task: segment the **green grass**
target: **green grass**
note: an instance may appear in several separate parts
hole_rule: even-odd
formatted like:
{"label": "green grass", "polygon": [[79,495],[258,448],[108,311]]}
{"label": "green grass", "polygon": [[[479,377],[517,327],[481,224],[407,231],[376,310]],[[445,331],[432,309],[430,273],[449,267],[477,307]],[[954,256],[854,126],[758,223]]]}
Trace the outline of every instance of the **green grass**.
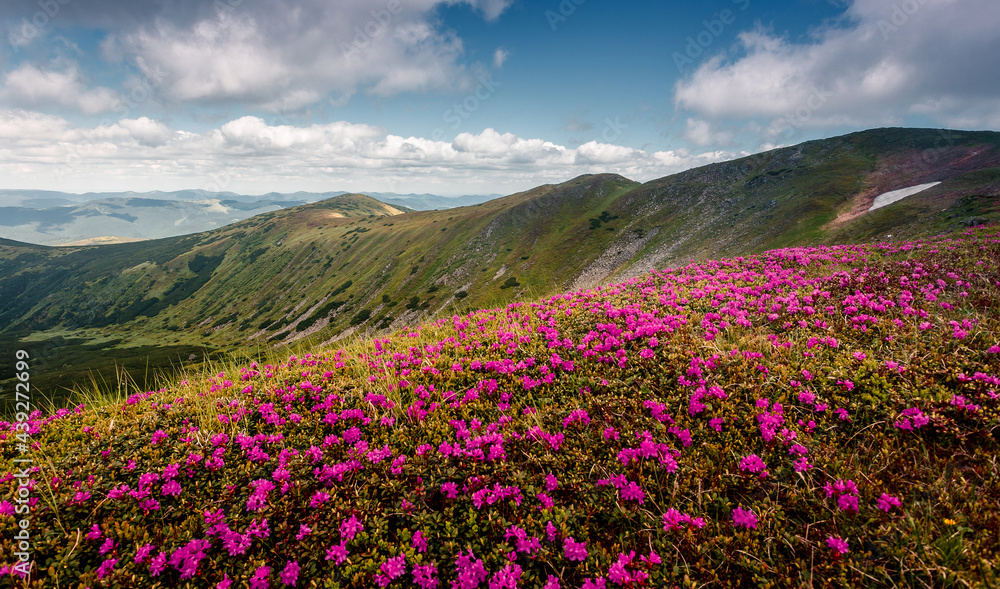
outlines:
{"label": "green grass", "polygon": [[[992,227],[908,245],[889,244],[775,252],[660,273],[596,291],[521,302],[416,325],[374,339],[358,333],[331,348],[311,339],[283,352],[218,359],[161,380],[149,391],[123,376],[115,389],[85,388],[71,402],[87,405],[47,422],[37,415],[32,454],[40,469],[33,492],[40,499],[31,521],[35,559],[44,565],[33,585],[213,587],[226,576],[241,587],[268,565],[273,588],[290,561],[301,565],[298,587],[371,587],[389,560],[405,553],[407,572],[390,586],[411,586],[413,564],[435,564],[442,587],[451,586],[458,553],[472,550],[490,576],[517,563],[523,587],[540,587],[553,575],[565,587],[582,587],[587,579],[642,572],[650,587],[989,587],[1000,564],[1000,472],[998,468],[1000,409],[992,379],[1000,376],[1000,301],[994,284],[1000,275],[1000,234]],[[158,574],[135,552],[148,543],[167,557],[194,540],[209,540],[189,580],[173,564]],[[207,521],[218,508],[236,534],[267,518],[270,533],[251,540],[244,554],[232,554]],[[340,526],[352,516],[365,528],[347,541],[348,559],[337,565],[325,554],[346,535]],[[857,484],[858,512],[841,504],[831,489],[839,480]],[[148,484],[148,496],[132,498],[145,472],[175,478],[182,491],[173,496],[163,478]],[[0,515],[0,545],[8,556],[18,520]],[[13,472],[18,441],[8,432],[0,440],[0,457]],[[663,519],[671,509],[703,519],[703,527],[687,523],[670,530]],[[449,446],[495,452],[500,441],[504,459],[449,455]],[[251,509],[251,490],[267,479],[276,482],[263,507]],[[620,475],[643,492],[641,503],[610,482]],[[323,480],[318,472],[354,461],[363,467]],[[735,523],[735,509],[751,509],[758,521],[751,529]],[[587,544],[583,561],[568,558],[569,537]],[[917,429],[899,427],[912,409],[928,419]],[[767,477],[740,465],[752,454],[766,464]],[[477,500],[516,486],[522,499]],[[540,541],[535,549],[517,545],[515,528]],[[226,465],[210,471],[205,463],[219,446]],[[694,398],[717,385],[724,396],[700,396],[706,407],[695,411]],[[768,418],[782,417],[770,440],[761,428]],[[844,555],[830,548],[833,537],[850,542]],[[883,494],[899,499],[899,506],[881,509]],[[310,505],[318,491],[331,495],[323,505]],[[508,359],[514,371],[485,366]],[[418,529],[429,543],[425,552],[414,538]],[[354,426],[366,445],[347,439]],[[812,468],[793,466],[801,452]],[[448,482],[458,486],[453,498],[442,489]],[[251,459],[251,445],[269,455]]]}
{"label": "green grass", "polygon": [[[360,195],[345,195],[328,201],[272,212],[208,233],[140,243],[71,249],[2,245],[0,249],[0,322],[8,336],[28,334],[42,339],[71,338],[93,347],[110,336],[121,343],[98,350],[113,357],[140,346],[194,346],[227,351],[245,345],[281,346],[293,342],[322,321],[327,323],[316,336],[330,340],[349,327],[372,334],[402,323],[561,292],[605,254],[627,250],[636,239],[648,239],[636,253],[594,279],[600,281],[630,272],[636,265],[664,267],[723,256],[740,256],[776,247],[926,236],[958,228],[970,217],[1000,218],[995,199],[1000,190],[1000,167],[962,172],[938,187],[830,230],[828,225],[875,174],[910,173],[904,162],[920,173],[925,150],[933,150],[937,165],[966,165],[974,148],[984,165],[996,159],[999,134],[954,132],[946,138],[934,130],[884,129],[813,142],[696,169],[641,185],[616,175],[583,176],[561,184],[542,187],[472,207],[377,217],[383,205]],[[141,353],[158,367],[171,353],[148,348]],[[418,306],[380,307],[383,295],[403,303],[417,296]],[[73,358],[76,368],[88,368],[82,358]],[[445,293],[464,292],[462,299]]]}

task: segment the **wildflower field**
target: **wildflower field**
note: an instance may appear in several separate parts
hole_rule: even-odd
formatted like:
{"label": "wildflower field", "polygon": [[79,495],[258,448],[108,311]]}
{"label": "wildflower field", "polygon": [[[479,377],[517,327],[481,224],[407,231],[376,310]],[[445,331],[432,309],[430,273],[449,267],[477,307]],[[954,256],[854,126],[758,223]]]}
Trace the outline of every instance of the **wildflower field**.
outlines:
{"label": "wildflower field", "polygon": [[[1000,399],[1000,228],[989,227],[917,242],[788,249],[662,271],[620,284],[448,318],[383,337],[272,363],[229,367],[151,391],[30,416],[32,469],[21,472],[14,425],[0,424],[4,499],[0,504],[0,574],[16,587],[404,587],[435,588],[802,587],[1000,587]],[[33,567],[28,578],[13,556],[19,525],[16,500],[22,479],[28,478]]]}

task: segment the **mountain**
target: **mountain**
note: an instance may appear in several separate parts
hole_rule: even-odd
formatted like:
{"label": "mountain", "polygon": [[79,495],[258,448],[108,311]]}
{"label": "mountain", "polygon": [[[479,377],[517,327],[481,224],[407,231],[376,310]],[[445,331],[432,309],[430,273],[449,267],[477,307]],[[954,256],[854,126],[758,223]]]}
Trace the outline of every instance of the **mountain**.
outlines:
{"label": "mountain", "polygon": [[[516,299],[584,288],[693,260],[742,255],[778,247],[920,237],[1000,218],[1000,133],[899,129],[879,129],[792,146],[688,171],[642,184],[611,174],[589,175],[467,207],[396,214],[369,196],[349,195],[270,212],[205,233],[128,244],[54,248],[0,241],[0,324],[9,347],[20,338],[64,342],[52,352],[53,373],[64,382],[79,378],[97,351],[103,362],[132,362],[132,371],[151,357],[200,358],[213,349],[261,347],[345,337],[355,333],[402,328],[430,316],[501,305]],[[869,211],[877,196],[893,190],[939,181],[937,185],[887,206]]]}
{"label": "mountain", "polygon": [[[251,196],[227,192],[220,193],[197,190],[76,194],[50,191],[0,190],[0,237],[30,243],[45,245],[87,245],[80,242],[109,243],[161,238],[208,231],[267,212],[328,199],[348,193],[343,191],[316,193],[312,192],[278,193]],[[500,195],[474,195],[446,197],[429,194],[369,193],[379,200],[401,209],[421,210],[442,209],[481,203]]]}
{"label": "mountain", "polygon": [[147,388],[83,395],[82,402],[30,412],[14,394],[4,395],[9,422],[0,422],[0,467],[11,490],[0,502],[0,574],[14,587],[267,587],[574,588],[706,587],[734,589],[956,587],[995,588],[999,564],[1000,344],[1000,226],[990,226],[916,241],[784,249],[650,273],[637,280],[487,309],[333,346],[209,365]]}

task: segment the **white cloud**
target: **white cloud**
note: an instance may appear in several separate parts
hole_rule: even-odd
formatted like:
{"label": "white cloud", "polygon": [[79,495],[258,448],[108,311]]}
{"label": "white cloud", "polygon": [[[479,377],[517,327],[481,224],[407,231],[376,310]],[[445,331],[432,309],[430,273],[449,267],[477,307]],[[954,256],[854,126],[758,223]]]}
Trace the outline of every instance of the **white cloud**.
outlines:
{"label": "white cloud", "polygon": [[579,146],[576,150],[576,161],[585,164],[611,164],[628,165],[633,163],[646,154],[636,149],[594,141],[590,141]]}
{"label": "white cloud", "polygon": [[733,138],[733,133],[726,131],[713,131],[711,123],[703,119],[688,118],[686,122],[683,134],[683,138],[698,146],[719,145],[726,145],[730,144]]}
{"label": "white cloud", "polygon": [[510,54],[509,51],[503,48],[497,48],[494,53],[493,60],[493,64],[495,68],[501,68],[508,59]]}
{"label": "white cloud", "polygon": [[74,64],[67,65],[62,71],[44,70],[30,64],[24,64],[6,74],[0,87],[0,101],[15,106],[36,107],[40,105],[54,105],[67,108],[84,114],[91,115],[111,111],[119,107],[121,102],[117,95],[109,89],[100,87],[88,90],[81,74]]}
{"label": "white cloud", "polygon": [[[435,12],[441,3],[454,4],[455,0],[391,0],[382,4],[362,0],[244,1],[234,8],[207,9],[191,7],[190,14],[149,14],[130,27],[112,33],[101,46],[106,58],[133,60],[164,97],[176,101],[208,104],[236,102],[272,110],[293,110],[318,103],[329,97],[340,104],[359,91],[383,97],[405,92],[456,88],[473,77],[461,60],[464,49],[461,39],[441,27]],[[512,2],[508,0],[465,0],[487,20],[497,19]],[[498,53],[493,56],[494,61],[507,59]],[[226,7],[226,2],[216,2],[215,7]]]}
{"label": "white cloud", "polygon": [[[496,20],[507,8],[513,4],[513,0],[468,0],[468,3],[481,12],[487,20]],[[456,3],[454,0],[448,3]]]}
{"label": "white cloud", "polygon": [[734,155],[718,153],[690,155],[682,151],[650,153],[629,147],[592,141],[573,149],[539,138],[526,138],[488,128],[479,133],[460,133],[450,141],[394,135],[379,127],[342,122],[301,126],[270,124],[259,117],[245,116],[200,133],[171,128],[164,123],[144,117],[91,127],[76,127],[62,118],[19,110],[0,110],[0,182],[10,187],[29,185],[36,187],[72,191],[115,189],[167,189],[196,188],[250,192],[309,190],[376,190],[400,192],[429,191],[447,194],[482,192],[513,192],[590,173],[613,172],[643,181]]}
{"label": "white cloud", "polygon": [[[995,55],[1000,54],[1000,4],[993,0],[853,0],[842,23],[815,30],[812,42],[795,43],[761,28],[739,34],[739,56],[715,55],[675,86],[675,105],[706,117],[737,119],[749,117],[763,120],[766,138],[773,138],[789,128],[816,128],[840,125],[865,126],[902,123],[907,115],[925,115],[943,125],[961,121],[966,127],[993,128],[1000,117],[1000,104],[995,100],[1000,88],[1000,67]],[[693,142],[707,138],[696,125],[685,129]]]}

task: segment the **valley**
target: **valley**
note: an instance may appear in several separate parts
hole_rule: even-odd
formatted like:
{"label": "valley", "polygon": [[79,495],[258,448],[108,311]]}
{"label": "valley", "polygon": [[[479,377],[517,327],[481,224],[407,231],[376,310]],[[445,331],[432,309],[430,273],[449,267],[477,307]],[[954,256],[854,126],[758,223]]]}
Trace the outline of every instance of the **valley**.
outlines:
{"label": "valley", "polygon": [[[349,194],[262,214],[213,231],[134,243],[52,248],[0,240],[0,337],[5,348],[73,343],[55,348],[49,382],[38,383],[51,398],[61,399],[75,383],[92,381],[116,383],[122,368],[148,386],[159,372],[234,351],[244,357],[398,330],[425,320],[598,285],[696,261],[747,255],[772,248],[919,238],[1000,219],[1000,133],[909,129],[878,129],[784,148],[687,171],[643,184],[612,174],[589,175],[470,206],[434,211],[406,211],[364,195]],[[869,211],[878,194],[938,181],[937,185],[889,205]]]}

